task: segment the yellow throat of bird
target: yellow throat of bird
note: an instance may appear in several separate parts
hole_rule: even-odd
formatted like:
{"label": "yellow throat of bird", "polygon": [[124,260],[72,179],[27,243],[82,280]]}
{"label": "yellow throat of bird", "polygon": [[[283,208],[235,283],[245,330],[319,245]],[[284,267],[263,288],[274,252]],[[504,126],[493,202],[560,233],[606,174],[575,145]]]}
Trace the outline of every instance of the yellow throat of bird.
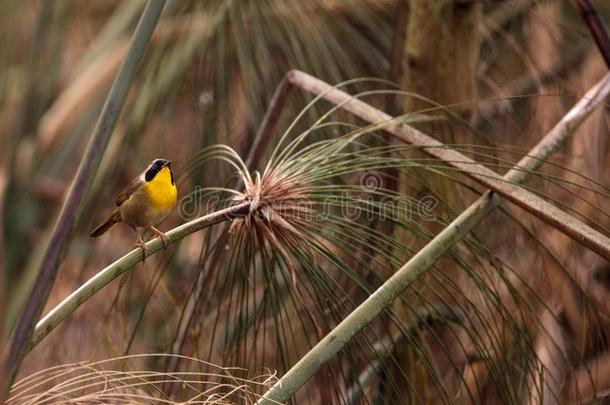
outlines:
{"label": "yellow throat of bird", "polygon": [[177,190],[176,185],[172,183],[172,176],[169,167],[166,166],[161,169],[152,180],[145,183],[145,187],[152,206],[159,211],[169,211],[174,207],[177,197]]}

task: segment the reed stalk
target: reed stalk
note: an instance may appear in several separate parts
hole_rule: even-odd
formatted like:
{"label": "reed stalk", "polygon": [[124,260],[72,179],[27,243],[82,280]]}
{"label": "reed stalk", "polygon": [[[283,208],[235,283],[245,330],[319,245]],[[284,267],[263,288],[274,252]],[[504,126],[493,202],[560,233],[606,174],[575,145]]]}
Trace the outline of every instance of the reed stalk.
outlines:
{"label": "reed stalk", "polygon": [[63,252],[76,225],[79,211],[88,189],[94,177],[121,111],[145,51],[165,4],[165,0],[149,0],[144,10],[134,33],[130,48],[110,90],[70,188],[63,204],[47,245],[37,276],[14,331],[10,349],[3,365],[6,375],[2,389],[4,393],[8,392],[17,373],[35,324],[43,309],[56,277]]}

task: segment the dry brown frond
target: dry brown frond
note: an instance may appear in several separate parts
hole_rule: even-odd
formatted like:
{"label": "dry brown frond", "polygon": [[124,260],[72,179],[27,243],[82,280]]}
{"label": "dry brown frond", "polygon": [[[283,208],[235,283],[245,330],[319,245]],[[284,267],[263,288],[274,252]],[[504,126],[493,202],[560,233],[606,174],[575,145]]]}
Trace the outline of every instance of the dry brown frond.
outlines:
{"label": "dry brown frond", "polygon": [[[51,367],[24,378],[15,384],[6,403],[12,405],[41,404],[92,404],[96,403],[113,404],[148,404],[152,403],[167,404],[183,403],[213,405],[229,405],[238,403],[251,404],[256,401],[255,387],[268,387],[277,381],[274,373],[269,372],[251,379],[235,376],[236,372],[243,375],[246,370],[219,366],[193,358],[178,356],[188,361],[185,371],[167,373],[148,370],[141,364],[143,360],[153,360],[157,358],[171,356],[163,354],[141,354],[93,362],[88,361]],[[176,385],[173,396],[169,396],[161,389],[165,384]],[[192,371],[200,368],[208,370],[207,372]],[[136,367],[140,370],[130,370]]]}

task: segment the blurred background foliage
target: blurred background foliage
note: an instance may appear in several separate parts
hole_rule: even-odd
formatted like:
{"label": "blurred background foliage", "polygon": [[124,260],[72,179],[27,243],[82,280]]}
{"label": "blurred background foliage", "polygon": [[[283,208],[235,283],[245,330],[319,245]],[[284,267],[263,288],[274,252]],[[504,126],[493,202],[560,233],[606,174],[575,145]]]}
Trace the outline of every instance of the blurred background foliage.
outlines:
{"label": "blurred background foliage", "polygon": [[[347,0],[168,1],[81,214],[80,223],[65,254],[46,312],[101,268],[125,253],[133,244],[131,230],[118,227],[97,241],[89,239],[89,230],[110,212],[116,193],[154,157],[170,158],[180,173],[180,195],[185,196],[201,187],[233,188],[236,178],[232,166],[201,158],[212,144],[227,144],[246,160],[274,92],[289,69],[299,69],[332,84],[362,77],[344,87],[351,94],[375,90],[363,100],[402,119],[503,174],[528,151],[607,70],[577,10],[569,1]],[[484,190],[464,176],[412,148],[392,143],[387,136],[321,101],[304,110],[312,97],[295,88],[287,96],[276,127],[255,166],[270,189],[300,198],[305,193],[309,209],[319,213],[330,198],[343,204],[332,206],[327,220],[302,224],[300,228],[262,229],[223,225],[192,235],[139,267],[90,300],[26,357],[21,376],[58,364],[153,352],[184,355],[228,367],[241,367],[239,378],[253,378],[275,369],[281,375]],[[294,397],[294,403],[566,403],[603,401],[610,391],[609,318],[610,264],[519,208],[506,204],[481,225],[330,362]],[[5,341],[25,301],[49,232],[145,2],[108,0],[47,2],[4,0],[0,4],[0,180]],[[610,152],[608,106],[602,106],[583,124],[569,143],[525,186],[608,235]],[[205,379],[214,367],[178,357],[149,357],[130,364],[169,373],[192,369]],[[395,199],[407,195],[416,216],[380,221],[383,198]],[[191,394],[161,383],[147,395],[179,401]],[[267,164],[301,183],[282,189],[264,170]],[[375,219],[346,220],[344,209],[369,211]],[[602,0],[594,2],[604,21],[610,21],[610,6]],[[168,229],[182,222],[178,209],[162,227]],[[310,133],[290,151],[290,140],[305,130]],[[343,146],[340,141],[358,129],[364,134]],[[344,195],[362,195],[363,189],[371,205]],[[252,396],[234,397],[231,401],[248,403]],[[289,163],[272,160],[274,150]]]}

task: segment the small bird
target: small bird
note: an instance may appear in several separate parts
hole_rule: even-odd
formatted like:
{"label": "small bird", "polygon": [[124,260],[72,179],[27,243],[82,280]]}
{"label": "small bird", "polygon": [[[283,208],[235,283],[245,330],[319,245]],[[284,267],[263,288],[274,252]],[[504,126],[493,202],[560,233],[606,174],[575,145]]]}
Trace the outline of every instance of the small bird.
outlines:
{"label": "small bird", "polygon": [[148,252],[138,228],[148,229],[161,238],[165,247],[167,247],[169,240],[166,235],[155,227],[167,217],[175,206],[177,198],[177,188],[175,183],[170,160],[158,158],[152,161],[142,174],[133,179],[121,193],[116,198],[116,209],[109,217],[91,232],[91,237],[97,237],[103,234],[116,224],[122,222],[130,226],[136,234],[138,239],[136,246],[143,250],[145,260]]}

